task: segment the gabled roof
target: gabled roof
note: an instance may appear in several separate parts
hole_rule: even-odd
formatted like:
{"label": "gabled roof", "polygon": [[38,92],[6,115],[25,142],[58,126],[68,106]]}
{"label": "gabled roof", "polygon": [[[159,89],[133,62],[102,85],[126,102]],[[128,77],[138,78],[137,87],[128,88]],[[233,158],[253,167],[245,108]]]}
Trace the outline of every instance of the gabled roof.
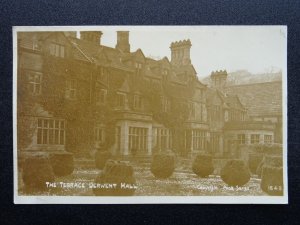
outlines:
{"label": "gabled roof", "polygon": [[241,110],[245,109],[244,105],[241,102],[238,96],[236,95],[231,95],[224,93],[217,89],[211,88],[207,88],[206,97],[208,106],[209,105],[210,105],[212,101],[215,96],[219,97],[222,102],[223,108],[230,108],[241,109]]}
{"label": "gabled roof", "polygon": [[149,66],[151,68],[155,68],[160,66],[159,61],[151,58],[146,58],[146,62]]}
{"label": "gabled roof", "polygon": [[46,34],[41,36],[40,39],[41,40],[46,40],[50,38],[54,35],[61,35],[66,41],[66,42],[70,44],[70,46],[71,46],[77,50],[74,53],[74,57],[80,60],[89,62],[93,63],[94,61],[92,57],[89,57],[89,55],[81,49],[77,43],[72,40],[77,38],[74,38],[68,37],[63,33],[65,32],[46,32]]}
{"label": "gabled roof", "polygon": [[66,37],[63,32],[53,31],[49,32],[34,32],[32,33],[38,35],[39,39],[38,37],[38,40],[42,41],[47,39],[53,35],[55,35],[59,34],[64,36],[65,37]]}
{"label": "gabled roof", "polygon": [[52,33],[54,32],[18,32],[18,39],[24,40],[22,39],[31,40],[36,40],[41,41],[43,40],[47,37]]}
{"label": "gabled roof", "polygon": [[132,58],[135,59],[142,59],[144,62],[146,58],[144,54],[140,48],[138,49],[134,52],[131,53]]}
{"label": "gabled roof", "polygon": [[106,65],[110,63],[111,61],[107,55],[105,50],[106,49],[103,48],[99,49],[97,54],[96,57],[97,61],[101,64]]}
{"label": "gabled roof", "polygon": [[79,39],[70,37],[68,37],[75,46],[91,61],[97,64],[98,65],[103,65],[103,59],[107,60],[106,61],[106,64],[108,64],[113,67],[125,70],[132,70],[127,65],[123,63],[122,58],[125,55],[117,49],[108,47],[106,46],[96,44],[92,42]]}
{"label": "gabled roof", "polygon": [[244,109],[244,107],[239,98],[237,95],[230,95],[226,94],[224,98],[225,103],[231,108],[242,109]]}
{"label": "gabled roof", "polygon": [[207,88],[206,91],[206,96],[207,102],[209,105],[211,101],[212,103],[212,99],[216,96],[217,96],[222,100],[220,101],[224,102],[223,94],[222,96],[221,93],[216,89],[211,88]]}
{"label": "gabled roof", "polygon": [[184,79],[180,79],[178,76],[177,77],[175,73],[172,77],[171,75],[171,80],[173,83],[185,86],[187,85],[187,81],[185,81]]}
{"label": "gabled roof", "polygon": [[85,61],[89,61],[89,62],[93,63],[94,61],[93,57],[90,56],[85,52],[81,49],[77,43],[71,41],[72,45],[78,50],[74,53],[74,57],[79,60]]}
{"label": "gabled roof", "polygon": [[225,92],[229,94],[234,94],[238,95],[242,104],[248,109],[248,113],[250,116],[269,115],[282,115],[282,83],[280,80],[275,82],[257,83],[253,84],[243,85],[229,86],[225,88]]}
{"label": "gabled roof", "polygon": [[171,64],[168,58],[166,57],[162,58],[160,61],[159,59],[160,65],[162,65],[164,67],[170,67],[171,65]]}
{"label": "gabled roof", "polygon": [[[126,62],[138,59],[143,59],[147,66],[145,70],[145,75],[148,76],[159,79],[161,79],[160,68],[169,68],[170,70],[168,76],[171,81],[176,83],[185,84],[187,82],[183,77],[177,76],[181,74],[196,75],[196,71],[192,64],[189,65],[177,66],[172,65],[167,57],[165,57],[159,60],[156,60],[146,57],[141,49],[138,49],[134,52],[130,53],[126,53],[122,52],[117,49],[101,45],[96,44],[92,42],[79,39],[72,37],[66,37],[73,45],[78,51],[75,55],[79,60],[83,60],[95,63],[102,66],[104,65],[133,72],[135,70],[130,63]],[[201,86],[201,82],[198,84]]]}
{"label": "gabled roof", "polygon": [[122,86],[118,89],[118,91],[123,92],[129,93],[130,92],[130,88],[128,83],[128,79],[125,79],[123,82]]}
{"label": "gabled roof", "polygon": [[57,37],[57,35],[60,35],[65,41],[70,46],[75,49],[74,53],[74,57],[82,61],[89,62],[93,62],[92,58],[91,58],[84,52],[80,49],[77,43],[73,41],[62,32],[19,32],[18,34],[18,38],[19,38],[21,43],[19,44],[23,47],[28,48],[32,48],[33,46],[33,41],[43,42],[49,39]]}

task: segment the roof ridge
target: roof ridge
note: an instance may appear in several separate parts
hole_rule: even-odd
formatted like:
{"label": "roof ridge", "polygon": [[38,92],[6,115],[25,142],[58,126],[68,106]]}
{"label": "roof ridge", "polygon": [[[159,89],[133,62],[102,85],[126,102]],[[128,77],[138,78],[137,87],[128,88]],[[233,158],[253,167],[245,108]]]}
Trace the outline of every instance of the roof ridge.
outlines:
{"label": "roof ridge", "polygon": [[73,42],[73,41],[70,40],[70,41],[77,50],[79,50],[80,53],[91,62],[93,63],[94,62],[91,58],[90,60],[90,57],[87,56],[84,52],[78,45],[78,44]]}
{"label": "roof ridge", "polygon": [[279,83],[283,81],[281,80],[277,80],[273,81],[261,82],[252,83],[244,84],[228,85],[226,88],[225,86],[225,89],[228,88],[232,87],[245,86],[257,85],[271,83]]}

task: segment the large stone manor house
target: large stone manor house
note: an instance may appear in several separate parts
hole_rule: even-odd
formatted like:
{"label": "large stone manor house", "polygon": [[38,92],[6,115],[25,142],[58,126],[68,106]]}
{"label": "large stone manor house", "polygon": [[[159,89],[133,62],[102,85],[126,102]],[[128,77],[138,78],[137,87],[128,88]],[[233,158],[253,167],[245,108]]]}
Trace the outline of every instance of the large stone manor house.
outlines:
{"label": "large stone manor house", "polygon": [[[239,153],[236,146],[243,144],[282,142],[282,127],[281,97],[272,100],[269,93],[258,95],[264,88],[244,86],[232,87],[226,86],[227,72],[224,70],[211,72],[211,86],[201,83],[190,58],[191,40],[184,40],[170,43],[171,59],[165,57],[159,60],[146,57],[141,49],[131,51],[128,31],[118,31],[115,49],[101,44],[102,31],[80,31],[80,39],[76,37],[76,32],[18,32],[17,81],[18,92],[17,101],[18,151],[68,151],[80,154],[84,154],[94,150],[109,150],[115,155],[152,155],[153,153],[170,149],[180,155],[187,156],[193,153],[208,152],[217,157],[238,157]],[[281,87],[281,83],[270,83],[268,89],[273,90],[273,85]],[[248,100],[255,95],[261,99]],[[265,106],[269,111],[263,110]]]}

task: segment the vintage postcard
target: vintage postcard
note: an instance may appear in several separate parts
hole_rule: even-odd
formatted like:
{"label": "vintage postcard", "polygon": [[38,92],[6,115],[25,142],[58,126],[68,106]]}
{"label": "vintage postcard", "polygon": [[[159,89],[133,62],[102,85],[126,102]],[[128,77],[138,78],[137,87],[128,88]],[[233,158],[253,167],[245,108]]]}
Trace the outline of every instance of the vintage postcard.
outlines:
{"label": "vintage postcard", "polygon": [[13,27],[13,70],[14,162],[14,200],[16,204],[81,203],[93,204],[180,203],[237,203],[288,204],[287,167],[287,26],[80,26],[50,27]]}

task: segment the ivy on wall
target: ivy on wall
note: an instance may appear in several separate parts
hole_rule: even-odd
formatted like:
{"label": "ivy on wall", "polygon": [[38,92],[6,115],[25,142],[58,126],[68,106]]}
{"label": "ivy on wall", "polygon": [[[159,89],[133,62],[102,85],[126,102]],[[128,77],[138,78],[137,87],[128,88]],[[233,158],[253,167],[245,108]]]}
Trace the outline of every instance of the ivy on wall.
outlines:
{"label": "ivy on wall", "polygon": [[[184,154],[188,152],[184,145],[185,132],[187,132],[185,124],[189,117],[189,103],[186,99],[192,99],[195,93],[194,80],[190,80],[186,85],[177,84],[165,78],[160,80],[160,84],[143,79],[143,76],[133,76],[128,72],[123,71],[110,68],[106,70],[109,78],[108,82],[105,86],[97,81],[97,77],[100,72],[100,68],[91,64],[77,61],[72,59],[63,59],[57,58],[47,55],[43,55],[42,88],[42,93],[36,96],[31,95],[26,84],[26,76],[18,76],[19,85],[18,90],[18,132],[23,135],[18,135],[18,144],[24,147],[30,143],[34,134],[35,127],[29,126],[31,122],[23,115],[34,115],[33,109],[35,104],[39,105],[52,116],[56,118],[63,118],[66,122],[66,150],[75,152],[88,150],[93,148],[93,135],[95,123],[101,123],[105,126],[106,140],[102,147],[106,149],[110,148],[115,142],[115,134],[116,112],[114,109],[117,97],[117,92],[127,79],[129,86],[128,100],[131,110],[133,106],[133,96],[136,92],[140,94],[144,100],[144,106],[143,110],[147,113],[152,114],[154,120],[173,131],[173,151]],[[69,79],[76,79],[77,83],[76,90],[76,98],[72,99],[66,99],[66,81]],[[107,88],[107,103],[102,105],[96,104],[96,96],[95,92],[97,88]],[[162,110],[161,97],[164,96],[170,103],[170,107],[167,111]]]}

